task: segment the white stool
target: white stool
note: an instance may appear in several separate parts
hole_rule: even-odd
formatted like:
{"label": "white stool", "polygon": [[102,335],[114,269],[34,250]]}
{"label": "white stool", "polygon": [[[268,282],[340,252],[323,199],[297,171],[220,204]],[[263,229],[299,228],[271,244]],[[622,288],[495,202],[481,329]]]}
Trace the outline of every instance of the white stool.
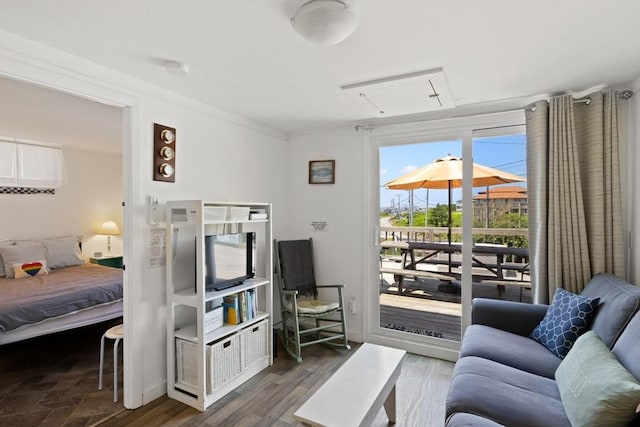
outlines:
{"label": "white stool", "polygon": [[101,339],[100,360],[99,383],[99,390],[102,390],[103,386],[103,375],[104,353],[105,338],[111,339],[115,340],[114,345],[114,360],[113,364],[114,370],[114,402],[117,402],[118,392],[118,349],[119,343],[124,337],[124,325],[120,324],[111,328],[104,333]]}

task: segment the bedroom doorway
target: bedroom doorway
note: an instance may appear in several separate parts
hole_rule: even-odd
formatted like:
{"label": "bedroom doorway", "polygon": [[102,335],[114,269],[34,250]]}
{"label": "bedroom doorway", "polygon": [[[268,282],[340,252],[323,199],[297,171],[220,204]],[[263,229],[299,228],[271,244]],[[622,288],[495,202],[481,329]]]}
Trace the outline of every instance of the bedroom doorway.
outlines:
{"label": "bedroom doorway", "polygon": [[[19,80],[0,76],[0,93],[4,94],[0,106],[0,135],[61,145],[65,160],[67,184],[48,193],[30,194],[0,194],[4,220],[0,225],[0,240],[21,241],[33,241],[62,236],[82,237],[82,258],[97,265],[115,262],[120,266],[125,255],[128,225],[122,201],[127,200],[126,181],[125,142],[130,131],[130,110],[125,107],[95,101],[96,97],[89,98]],[[70,355],[57,374],[58,380],[86,392],[87,400],[78,396],[58,405],[65,407],[72,401],[84,411],[94,410],[94,415],[105,413],[100,409],[97,376],[101,335],[110,327],[123,322],[123,304],[127,273],[121,270],[119,307],[93,312],[88,307],[74,324],[74,314],[66,315],[64,324],[42,322],[36,334],[26,333],[27,339],[4,345],[2,349],[3,358],[13,355],[13,360],[3,359],[3,367],[13,367],[10,379],[23,383],[16,391],[22,392],[23,384],[30,383],[25,392],[40,392],[50,386],[62,391],[62,385],[53,386],[43,379],[38,380],[37,370],[55,368],[54,363],[37,362],[43,347],[53,342],[65,349]],[[83,342],[78,345],[77,359],[86,364],[95,362],[95,367],[81,373],[73,367],[73,340],[77,337]],[[113,353],[107,345],[105,379],[110,378]],[[106,221],[114,221],[119,232],[112,231],[109,238],[101,227]],[[113,401],[111,379],[104,389],[105,402]],[[119,398],[115,408],[123,409],[123,387],[119,386]],[[126,359],[121,371],[128,375]],[[0,424],[9,423],[8,419],[0,419]],[[61,398],[66,393],[60,392],[57,397]],[[69,376],[63,381],[66,369]]]}

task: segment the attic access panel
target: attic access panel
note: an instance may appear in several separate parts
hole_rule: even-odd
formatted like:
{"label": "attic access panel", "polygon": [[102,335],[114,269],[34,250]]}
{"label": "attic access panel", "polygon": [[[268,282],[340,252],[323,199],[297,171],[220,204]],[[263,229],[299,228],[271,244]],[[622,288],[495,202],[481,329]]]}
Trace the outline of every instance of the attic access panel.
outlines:
{"label": "attic access panel", "polygon": [[363,106],[365,110],[377,117],[387,117],[433,111],[456,108],[447,82],[442,70],[438,69],[408,74],[342,86],[343,90],[354,100]]}

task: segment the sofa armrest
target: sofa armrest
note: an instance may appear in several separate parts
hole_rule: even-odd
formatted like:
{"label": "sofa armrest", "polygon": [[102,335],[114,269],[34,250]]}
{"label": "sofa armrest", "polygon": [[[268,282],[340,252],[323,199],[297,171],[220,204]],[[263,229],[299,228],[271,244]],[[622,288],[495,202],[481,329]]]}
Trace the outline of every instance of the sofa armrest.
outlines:
{"label": "sofa armrest", "polygon": [[528,336],[544,317],[549,306],[540,304],[535,304],[480,298],[475,298],[472,302],[472,324],[481,324],[517,334],[523,336]]}

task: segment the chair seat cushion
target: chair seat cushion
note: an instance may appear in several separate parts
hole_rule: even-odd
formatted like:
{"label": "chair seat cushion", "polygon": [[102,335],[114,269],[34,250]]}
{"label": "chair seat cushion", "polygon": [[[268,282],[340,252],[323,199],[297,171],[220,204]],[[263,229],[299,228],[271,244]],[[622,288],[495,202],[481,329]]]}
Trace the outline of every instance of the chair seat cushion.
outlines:
{"label": "chair seat cushion", "polygon": [[491,420],[496,423],[507,426],[530,427],[570,427],[571,425],[565,413],[557,386],[554,380],[525,372],[518,369],[478,357],[469,356],[459,359],[455,366],[449,391],[446,401],[446,417],[458,412],[464,412]]}
{"label": "chair seat cushion", "polygon": [[529,338],[484,325],[472,325],[467,328],[461,347],[460,357],[476,356],[491,360],[528,372],[550,378],[554,378],[554,374],[561,360],[542,345]]}
{"label": "chair seat cushion", "polygon": [[504,427],[503,425],[494,422],[488,419],[472,414],[464,413],[460,412],[452,415],[446,421],[446,427]]}
{"label": "chair seat cushion", "polygon": [[314,315],[326,313],[335,310],[340,306],[337,302],[327,302],[319,300],[298,300],[298,314],[309,314]]}

